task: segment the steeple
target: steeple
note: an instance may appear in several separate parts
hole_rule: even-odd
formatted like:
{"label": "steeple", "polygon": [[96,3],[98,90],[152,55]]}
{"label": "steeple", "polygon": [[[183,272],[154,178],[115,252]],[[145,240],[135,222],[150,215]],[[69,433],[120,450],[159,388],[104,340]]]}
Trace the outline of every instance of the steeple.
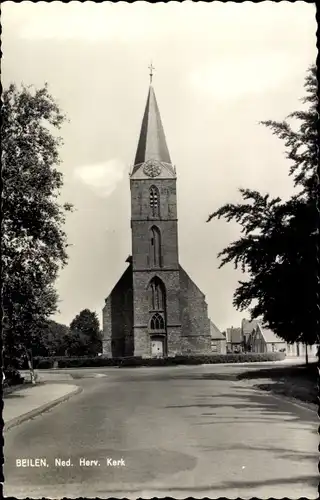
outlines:
{"label": "steeple", "polygon": [[148,96],[142,123],[138,145],[134,163],[134,171],[136,170],[136,166],[140,165],[150,160],[154,160],[171,165],[171,161],[167,145],[159,111],[154,90],[151,84],[150,84]]}

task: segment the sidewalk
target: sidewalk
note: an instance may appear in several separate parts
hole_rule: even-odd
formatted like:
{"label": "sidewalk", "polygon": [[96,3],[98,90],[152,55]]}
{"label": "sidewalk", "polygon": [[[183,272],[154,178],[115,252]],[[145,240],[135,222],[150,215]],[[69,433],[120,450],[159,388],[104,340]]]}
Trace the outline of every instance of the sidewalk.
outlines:
{"label": "sidewalk", "polygon": [[3,400],[4,404],[3,412],[4,430],[6,431],[12,427],[17,425],[36,416],[58,404],[69,399],[69,397],[82,391],[83,389],[75,385],[57,384],[52,384],[48,385],[44,384],[38,386],[19,389],[5,396]]}
{"label": "sidewalk", "polygon": [[[71,374],[66,373],[61,370],[53,370],[55,371],[45,370],[41,371],[39,370],[35,370],[35,376],[37,381],[40,382],[52,381],[53,382],[68,381],[72,384],[74,379]],[[29,382],[30,380],[30,372],[26,370],[20,370],[21,375],[25,378],[25,380]]]}
{"label": "sidewalk", "polygon": [[[65,369],[66,368],[60,369],[59,368],[54,370],[51,369],[47,370],[35,370],[36,380],[42,382],[51,382],[70,381],[71,384],[75,379],[84,378],[99,378],[108,376],[104,373],[97,373],[97,370],[92,371],[92,369],[88,370],[87,368],[83,369],[79,368]],[[25,380],[30,381],[30,375],[29,371],[21,370],[20,369],[20,373],[25,377]]]}

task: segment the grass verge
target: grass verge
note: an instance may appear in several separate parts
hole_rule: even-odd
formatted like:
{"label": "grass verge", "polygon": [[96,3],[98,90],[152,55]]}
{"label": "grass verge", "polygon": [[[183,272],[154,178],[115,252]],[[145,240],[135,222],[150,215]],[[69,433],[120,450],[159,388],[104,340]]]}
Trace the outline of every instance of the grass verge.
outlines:
{"label": "grass verge", "polygon": [[317,363],[311,363],[307,366],[303,365],[286,366],[274,368],[267,368],[256,370],[252,370],[241,373],[237,376],[238,380],[249,380],[256,381],[255,387],[262,390],[269,391],[277,395],[281,395],[292,398],[305,403],[318,404],[318,370]]}

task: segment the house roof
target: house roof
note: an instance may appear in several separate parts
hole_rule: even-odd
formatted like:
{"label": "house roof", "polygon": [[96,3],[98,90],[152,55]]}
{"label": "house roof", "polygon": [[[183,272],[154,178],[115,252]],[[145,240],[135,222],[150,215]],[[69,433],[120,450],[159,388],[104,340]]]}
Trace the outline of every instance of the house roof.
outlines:
{"label": "house roof", "polygon": [[244,318],[243,320],[242,318],[242,324],[241,326],[243,335],[250,335],[255,328],[256,328],[258,324],[258,320],[254,320],[250,321],[250,320]]}
{"label": "house roof", "polygon": [[213,339],[226,340],[226,338],[223,334],[214,323],[210,320],[210,330],[211,338]]}
{"label": "house roof", "polygon": [[226,334],[227,342],[230,343],[236,344],[242,342],[242,333],[241,328],[235,328],[231,327],[233,328],[229,328],[226,330]]}
{"label": "house roof", "polygon": [[262,326],[259,322],[258,327],[266,343],[281,343],[285,341],[282,339],[269,329],[262,327]]}

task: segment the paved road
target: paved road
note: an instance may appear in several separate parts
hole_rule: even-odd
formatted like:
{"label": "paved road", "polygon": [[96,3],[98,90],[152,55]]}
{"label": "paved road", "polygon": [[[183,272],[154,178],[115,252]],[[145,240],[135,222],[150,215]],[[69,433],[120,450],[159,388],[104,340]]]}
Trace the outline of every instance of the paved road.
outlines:
{"label": "paved road", "polygon": [[[312,411],[252,390],[247,382],[234,380],[235,373],[246,366],[213,366],[98,370],[107,376],[99,378],[79,378],[73,381],[83,387],[83,392],[46,413],[5,433],[5,495],[19,498],[34,497],[73,497],[127,498],[171,496],[177,498],[195,497],[288,498],[317,498],[318,474],[318,417]],[[16,467],[16,459],[45,458],[47,467]],[[70,460],[72,466],[56,466],[55,459]],[[86,377],[90,372],[77,370],[78,377]],[[80,459],[92,461],[92,465],[80,465]],[[110,465],[107,458],[118,461],[116,466]]]}

